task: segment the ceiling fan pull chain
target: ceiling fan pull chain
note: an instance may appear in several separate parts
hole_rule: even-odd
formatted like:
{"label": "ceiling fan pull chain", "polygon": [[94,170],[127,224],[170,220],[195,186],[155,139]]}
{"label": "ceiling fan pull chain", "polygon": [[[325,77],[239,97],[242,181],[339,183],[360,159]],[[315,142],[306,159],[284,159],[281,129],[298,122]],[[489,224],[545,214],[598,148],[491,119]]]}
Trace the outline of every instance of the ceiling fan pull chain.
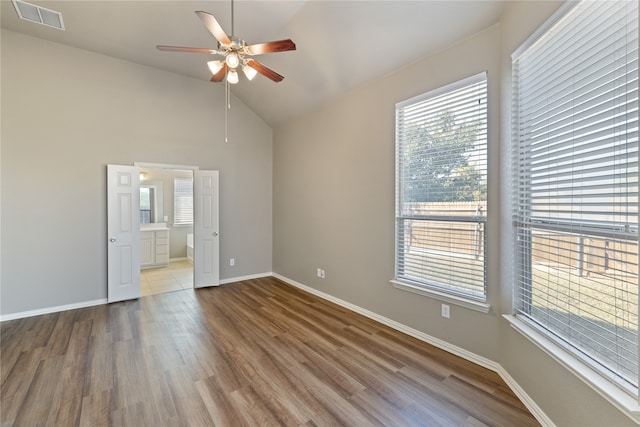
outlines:
{"label": "ceiling fan pull chain", "polygon": [[229,90],[229,81],[225,82],[225,109],[224,107],[225,113],[225,142],[228,142],[228,110],[230,109]]}

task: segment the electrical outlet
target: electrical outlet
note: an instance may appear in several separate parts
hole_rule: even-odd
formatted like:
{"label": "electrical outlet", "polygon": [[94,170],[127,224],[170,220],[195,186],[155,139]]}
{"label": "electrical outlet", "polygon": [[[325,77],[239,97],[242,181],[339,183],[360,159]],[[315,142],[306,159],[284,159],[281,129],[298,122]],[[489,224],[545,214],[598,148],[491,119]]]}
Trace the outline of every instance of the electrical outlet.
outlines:
{"label": "electrical outlet", "polygon": [[446,304],[442,304],[441,309],[441,313],[442,317],[446,318],[450,318],[450,306]]}
{"label": "electrical outlet", "polygon": [[325,277],[325,272],[322,268],[321,272],[321,276],[320,277],[324,279]]}
{"label": "electrical outlet", "polygon": [[320,278],[325,278],[325,271],[323,269],[319,268],[317,268],[317,277]]}
{"label": "electrical outlet", "polygon": [[230,258],[229,263],[230,266],[234,266],[235,264],[235,260],[234,258]]}

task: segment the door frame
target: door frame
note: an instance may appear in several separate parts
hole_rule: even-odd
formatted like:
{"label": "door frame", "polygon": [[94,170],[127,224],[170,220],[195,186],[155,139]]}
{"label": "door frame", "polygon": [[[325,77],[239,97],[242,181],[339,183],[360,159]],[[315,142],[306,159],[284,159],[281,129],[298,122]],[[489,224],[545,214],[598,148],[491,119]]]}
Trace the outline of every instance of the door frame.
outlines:
{"label": "door frame", "polygon": [[[140,162],[134,162],[133,165],[138,168],[155,169],[167,169],[180,170],[191,171],[195,183],[195,178],[196,172],[201,170],[198,166],[190,165],[166,164],[162,163]],[[194,276],[194,280],[193,284],[195,290],[195,274],[197,266],[197,258],[198,257],[194,256],[193,265]],[[194,238],[194,250],[195,252],[196,217],[194,211],[194,222],[193,226]],[[218,252],[217,256],[218,260],[220,256],[218,247]],[[219,191],[216,196],[219,198]],[[217,282],[214,286],[218,284]],[[195,187],[194,192],[195,194]]]}

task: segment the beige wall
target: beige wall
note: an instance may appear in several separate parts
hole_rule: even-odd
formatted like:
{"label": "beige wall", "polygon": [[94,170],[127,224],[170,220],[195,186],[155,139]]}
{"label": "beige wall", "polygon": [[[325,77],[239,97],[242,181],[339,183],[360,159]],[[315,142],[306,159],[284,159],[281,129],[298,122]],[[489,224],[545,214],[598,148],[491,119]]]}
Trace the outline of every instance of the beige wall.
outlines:
{"label": "beige wall", "polygon": [[[580,380],[515,331],[501,315],[511,313],[510,242],[510,160],[508,146],[510,142],[510,54],[519,45],[560,6],[561,2],[508,2],[502,23],[392,74],[274,131],[274,271],[283,276],[450,343],[501,364],[557,426],[622,426],[635,424]],[[491,305],[491,313],[485,314],[451,305],[451,320],[440,317],[440,301],[394,289],[389,282],[394,275],[394,103],[487,69],[489,78],[489,144],[488,301]],[[325,269],[326,279],[316,278],[317,267]]]}
{"label": "beige wall", "polygon": [[[499,26],[494,26],[468,40],[401,70],[362,89],[349,94],[328,106],[276,130],[274,137],[274,272],[409,326],[493,360],[499,359],[499,291],[498,258],[490,257],[488,290],[492,311],[488,314],[452,306],[450,321],[441,317],[441,302],[393,288],[389,281],[394,277],[394,190],[395,103],[483,71],[489,72],[489,184],[491,197],[497,197],[498,146]],[[488,235],[497,228],[498,211],[490,208],[488,215]],[[488,239],[490,253],[498,253],[498,239]],[[316,278],[317,267],[325,269],[326,279]]]}
{"label": "beige wall", "polygon": [[[2,214],[1,315],[106,298],[107,289],[106,188],[106,164],[131,164],[138,162],[190,165],[220,171],[220,223],[221,279],[271,272],[272,238],[272,129],[235,98],[230,116],[230,143],[224,144],[224,91],[222,86],[180,76],[89,52],[2,30],[1,44],[1,152]],[[236,267],[228,267],[230,256],[236,259]]]}

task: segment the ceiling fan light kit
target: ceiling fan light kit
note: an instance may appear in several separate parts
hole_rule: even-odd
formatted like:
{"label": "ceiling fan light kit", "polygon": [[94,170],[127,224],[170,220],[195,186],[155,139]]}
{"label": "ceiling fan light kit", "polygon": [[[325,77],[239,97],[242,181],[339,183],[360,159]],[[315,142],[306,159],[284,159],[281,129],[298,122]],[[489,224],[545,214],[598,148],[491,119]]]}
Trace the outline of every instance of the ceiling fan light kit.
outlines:
{"label": "ceiling fan light kit", "polygon": [[212,60],[214,61],[209,61],[207,64],[212,74],[213,75],[217,74],[223,67],[225,65],[224,61],[220,60]]}
{"label": "ceiling fan light kit", "polygon": [[235,69],[232,69],[228,71],[227,76],[227,81],[232,84],[234,84],[238,83],[239,79],[237,72]]}
{"label": "ceiling fan light kit", "polygon": [[254,68],[247,66],[249,65],[244,65],[243,68],[242,67],[244,73],[248,80],[253,80],[257,74],[257,70],[254,69]]}

